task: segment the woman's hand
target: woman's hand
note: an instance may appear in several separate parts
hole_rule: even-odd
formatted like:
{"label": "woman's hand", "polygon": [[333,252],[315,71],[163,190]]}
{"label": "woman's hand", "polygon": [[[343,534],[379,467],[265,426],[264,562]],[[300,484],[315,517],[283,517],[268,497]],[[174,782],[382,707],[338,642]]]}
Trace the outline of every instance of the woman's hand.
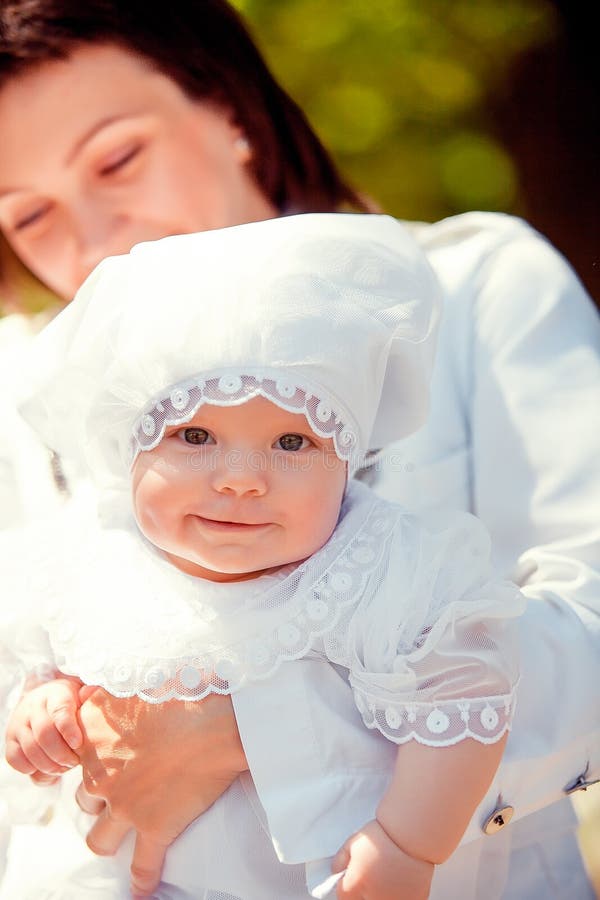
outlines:
{"label": "woman's hand", "polygon": [[83,771],[84,790],[78,793],[79,804],[89,812],[100,813],[87,838],[88,846],[99,855],[113,855],[128,830],[135,829],[137,837],[132,864],[132,892],[138,895],[150,895],[159,882],[166,849],[185,828],[212,804],[247,767],[230,697],[211,695],[198,702],[171,701],[155,705],[133,698],[118,699],[99,689],[92,691],[88,688],[82,696],[80,719],[84,742],[79,752]]}

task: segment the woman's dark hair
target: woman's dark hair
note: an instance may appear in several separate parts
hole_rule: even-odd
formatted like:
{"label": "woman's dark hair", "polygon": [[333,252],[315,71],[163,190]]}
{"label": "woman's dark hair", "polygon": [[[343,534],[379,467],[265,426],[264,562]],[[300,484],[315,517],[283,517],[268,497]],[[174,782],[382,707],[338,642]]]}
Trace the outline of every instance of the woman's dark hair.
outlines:
{"label": "woman's dark hair", "polygon": [[263,191],[280,212],[332,211],[347,205],[366,211],[371,207],[344,180],[298,106],[274,80],[238,13],[224,0],[172,0],[168,4],[143,0],[0,0],[0,88],[11,78],[49,60],[64,58],[81,45],[111,43],[144,56],[193,98],[213,102],[231,110],[253,147],[252,172]]}

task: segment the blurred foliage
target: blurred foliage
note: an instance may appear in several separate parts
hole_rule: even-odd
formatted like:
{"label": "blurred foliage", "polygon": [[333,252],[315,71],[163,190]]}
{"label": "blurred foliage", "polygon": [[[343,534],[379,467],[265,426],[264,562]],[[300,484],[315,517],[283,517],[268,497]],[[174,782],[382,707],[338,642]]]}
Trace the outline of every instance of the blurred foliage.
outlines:
{"label": "blurred foliage", "polygon": [[0,233],[0,317],[13,312],[25,312],[33,315],[46,310],[56,304],[56,295],[39,282],[17,258],[11,251]]}
{"label": "blurred foliage", "polygon": [[329,0],[233,0],[233,5],[243,14],[277,78],[303,109],[348,178],[392,214],[411,219],[432,221],[444,216],[476,208],[521,213],[519,186],[514,163],[492,134],[488,99],[501,89],[516,57],[535,46],[550,42],[559,26],[553,5],[543,0],[453,0]]}

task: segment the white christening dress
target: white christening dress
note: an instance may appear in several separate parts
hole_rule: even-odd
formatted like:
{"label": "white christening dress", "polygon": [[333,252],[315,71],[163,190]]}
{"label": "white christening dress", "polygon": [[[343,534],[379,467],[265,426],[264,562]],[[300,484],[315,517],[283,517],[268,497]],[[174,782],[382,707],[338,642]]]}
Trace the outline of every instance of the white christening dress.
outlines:
{"label": "white christening dress", "polygon": [[[515,624],[525,602],[514,584],[489,579],[489,538],[480,523],[470,514],[442,515],[424,525],[414,515],[375,496],[364,484],[349,483],[336,530],[326,545],[304,563],[258,579],[223,585],[182,574],[143,539],[133,524],[110,530],[76,524],[70,542],[47,534],[44,546],[32,542],[28,572],[14,571],[9,584],[14,596],[23,598],[1,634],[27,670],[55,667],[119,696],[138,695],[149,703],[200,698],[211,692],[236,694],[251,683],[260,702],[256,683],[275,678],[288,704],[310,705],[312,722],[294,730],[294,715],[289,716],[273,750],[273,772],[264,792],[246,773],[170,847],[157,898],[164,900],[290,900],[334,895],[329,860],[352,833],[372,818],[392,772],[396,744],[412,739],[440,748],[470,737],[487,744],[498,740],[511,725],[518,675]],[[36,900],[128,899],[129,842],[113,860],[97,859],[36,891]],[[304,762],[317,754],[323,763],[320,773]],[[87,829],[89,823],[71,802],[73,813]]]}

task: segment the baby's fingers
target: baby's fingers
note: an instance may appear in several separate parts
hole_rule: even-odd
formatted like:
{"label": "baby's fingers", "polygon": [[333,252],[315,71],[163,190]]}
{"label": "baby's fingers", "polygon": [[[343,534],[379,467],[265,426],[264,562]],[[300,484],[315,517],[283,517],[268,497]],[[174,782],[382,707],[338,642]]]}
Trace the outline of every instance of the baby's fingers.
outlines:
{"label": "baby's fingers", "polygon": [[6,748],[6,758],[10,765],[18,771],[30,775],[37,771],[47,775],[55,775],[62,774],[66,769],[49,757],[38,743],[32,732],[29,728],[22,728],[15,737],[7,741]]}
{"label": "baby's fingers", "polygon": [[[47,773],[56,773],[73,767],[79,763],[78,757],[70,748],[58,730],[49,711],[32,710],[30,723],[32,736],[39,749],[52,764],[52,768],[37,766],[40,771]],[[30,751],[22,745],[25,753],[31,759]]]}
{"label": "baby's fingers", "polygon": [[36,772],[30,775],[30,780],[35,784],[41,786],[47,786],[55,784],[60,780],[60,776],[46,775],[40,772]]}
{"label": "baby's fingers", "polygon": [[12,738],[6,740],[5,754],[6,760],[13,769],[23,774],[31,775],[37,771],[36,768],[30,761],[24,753],[18,741]]}
{"label": "baby's fingers", "polygon": [[346,842],[336,854],[333,860],[331,869],[332,873],[340,873],[347,868],[350,862],[350,850],[348,844],[350,842]]}
{"label": "baby's fingers", "polygon": [[77,718],[78,709],[82,701],[79,696],[80,688],[80,683],[66,678],[54,682],[50,685],[46,700],[46,709],[60,735],[72,750],[76,750],[82,745],[83,737]]}
{"label": "baby's fingers", "polygon": [[364,900],[365,896],[361,887],[360,880],[356,878],[356,870],[353,864],[351,851],[353,835],[342,847],[335,856],[332,863],[332,873],[336,873],[341,876],[337,883],[335,897],[347,900]]}
{"label": "baby's fingers", "polygon": [[6,760],[16,771],[29,776],[32,782],[38,785],[43,786],[54,784],[58,781],[59,776],[55,775],[50,775],[37,771],[22,751],[17,741],[11,739],[7,741],[6,748]]}

